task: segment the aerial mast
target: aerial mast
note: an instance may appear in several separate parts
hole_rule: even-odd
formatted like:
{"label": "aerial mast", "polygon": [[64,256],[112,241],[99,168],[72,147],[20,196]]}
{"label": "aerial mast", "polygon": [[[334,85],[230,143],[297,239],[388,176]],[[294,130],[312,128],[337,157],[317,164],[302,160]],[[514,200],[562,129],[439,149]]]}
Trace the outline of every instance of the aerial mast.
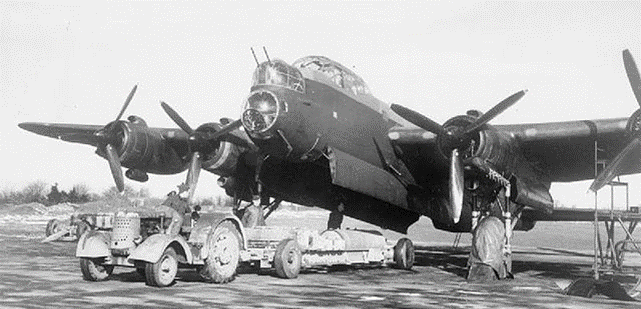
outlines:
{"label": "aerial mast", "polygon": [[254,58],[256,63],[257,63],[257,68],[260,65],[255,53],[252,46],[251,48],[250,46],[250,49]]}
{"label": "aerial mast", "polygon": [[267,59],[270,65],[271,65],[271,61],[266,50],[265,46],[263,46],[263,49]]}

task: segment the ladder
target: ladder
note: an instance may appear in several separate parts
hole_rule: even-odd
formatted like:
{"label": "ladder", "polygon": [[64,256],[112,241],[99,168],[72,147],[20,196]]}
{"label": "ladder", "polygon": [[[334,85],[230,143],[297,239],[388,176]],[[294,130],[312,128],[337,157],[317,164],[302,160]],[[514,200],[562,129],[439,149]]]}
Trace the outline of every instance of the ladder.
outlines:
{"label": "ladder", "polygon": [[[621,217],[623,212],[627,213],[630,212],[629,199],[629,187],[627,182],[621,182],[619,176],[616,181],[612,181],[607,184],[610,188],[610,203],[608,211],[599,211],[598,206],[598,192],[594,192],[594,261],[593,265],[594,277],[598,281],[601,272],[607,272],[611,273],[622,270],[623,264],[623,253],[630,250],[629,246],[632,245],[641,256],[641,244],[634,239],[632,235],[638,223],[638,219],[634,219],[630,220],[630,225],[626,227]],[[608,161],[599,158],[599,152],[603,150],[598,148],[598,143],[595,139],[594,146],[594,166],[595,178],[606,165]],[[615,193],[622,190],[615,190],[618,188],[624,188],[625,196],[625,203],[623,209],[620,208],[615,210]],[[615,244],[615,223],[618,222],[626,235],[626,239]],[[603,221],[605,226],[607,242],[604,251],[601,239],[601,233],[599,227],[599,221]]]}

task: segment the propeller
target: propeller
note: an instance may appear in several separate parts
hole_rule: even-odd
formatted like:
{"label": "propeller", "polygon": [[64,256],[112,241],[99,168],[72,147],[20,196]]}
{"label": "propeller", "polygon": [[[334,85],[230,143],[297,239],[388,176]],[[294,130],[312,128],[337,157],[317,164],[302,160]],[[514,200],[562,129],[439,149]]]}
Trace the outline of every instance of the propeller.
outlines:
{"label": "propeller", "polygon": [[[628,144],[610,163],[604,170],[599,173],[591,185],[589,190],[596,192],[608,183],[628,167],[632,164],[638,163],[638,159],[641,155],[641,142],[639,132],[639,110],[632,115],[628,123],[628,131],[632,134],[633,138]],[[622,53],[625,68],[627,76],[638,104],[641,106],[641,80],[638,68],[629,50],[625,49]]]}
{"label": "propeller", "polygon": [[450,158],[450,166],[449,191],[450,207],[448,208],[448,212],[454,223],[458,223],[460,219],[461,214],[463,205],[464,186],[464,177],[462,165],[459,156],[458,149],[454,148],[452,151]]}
{"label": "propeller", "polygon": [[[117,151],[114,145],[116,145],[120,139],[119,132],[118,123],[120,119],[129,105],[137,89],[137,85],[135,85],[129,94],[127,98],[115,120],[96,132],[94,134],[98,147],[98,151],[104,153],[109,163],[110,169],[117,188],[121,194],[124,190],[124,179],[121,167],[120,159]],[[71,136],[67,136],[65,140],[73,141],[75,137]]]}
{"label": "propeller", "polygon": [[187,201],[190,203],[194,195],[202,165],[202,149],[208,146],[209,143],[219,141],[225,135],[242,125],[242,123],[240,119],[227,124],[226,126],[215,132],[201,132],[193,130],[185,120],[172,108],[166,102],[161,102],[161,106],[171,119],[184,131],[189,135],[189,147],[192,154],[185,184],[187,185],[188,194]]}
{"label": "propeller", "polygon": [[440,124],[417,112],[397,104],[392,104],[391,109],[401,117],[421,128],[437,135],[442,142],[450,151],[445,151],[445,153],[450,153],[450,169],[448,185],[449,187],[449,205],[448,212],[455,224],[459,222],[462,209],[464,189],[463,190],[464,176],[459,150],[467,148],[474,135],[483,128],[483,126],[507,109],[513,105],[525,95],[528,90],[522,90],[508,97],[496,105],[488,111],[463,128],[455,127],[451,127],[445,128]]}

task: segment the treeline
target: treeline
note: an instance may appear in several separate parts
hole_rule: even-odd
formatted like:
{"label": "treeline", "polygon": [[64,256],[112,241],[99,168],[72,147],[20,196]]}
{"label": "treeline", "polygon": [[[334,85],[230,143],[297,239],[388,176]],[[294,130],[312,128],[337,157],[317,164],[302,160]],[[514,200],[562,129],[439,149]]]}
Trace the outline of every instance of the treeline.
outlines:
{"label": "treeline", "polygon": [[[57,183],[50,185],[43,181],[35,181],[20,189],[6,188],[0,191],[0,205],[9,204],[16,204],[39,203],[48,206],[64,203],[75,203],[79,204],[88,202],[115,198],[119,193],[115,187],[110,188],[101,194],[92,193],[85,184],[76,184],[71,189],[66,191],[59,188]],[[140,190],[136,190],[129,186],[125,186],[124,196],[138,198],[149,198],[149,192],[145,187]]]}
{"label": "treeline", "polygon": [[[110,200],[119,198],[120,194],[114,185],[100,194],[92,193],[85,184],[77,184],[67,191],[60,188],[57,183],[51,185],[44,181],[39,180],[28,184],[23,189],[5,188],[0,191],[0,206],[10,204],[15,205],[33,203],[39,203],[48,206],[64,203],[69,203],[80,204],[88,202]],[[150,201],[160,203],[166,197],[155,198],[151,197],[148,188],[143,188],[137,190],[126,184],[123,195],[128,198],[139,199],[145,200],[145,204]],[[232,198],[227,196],[216,196],[197,199],[194,203],[204,206],[211,205],[231,207],[233,204]]]}

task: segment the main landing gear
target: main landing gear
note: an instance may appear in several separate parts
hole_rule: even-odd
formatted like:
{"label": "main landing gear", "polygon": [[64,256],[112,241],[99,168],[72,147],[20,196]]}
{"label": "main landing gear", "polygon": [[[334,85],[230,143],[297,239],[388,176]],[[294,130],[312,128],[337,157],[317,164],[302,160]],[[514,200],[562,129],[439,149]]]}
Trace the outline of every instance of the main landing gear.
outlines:
{"label": "main landing gear", "polygon": [[[473,202],[472,222],[473,238],[472,243],[472,247],[468,261],[468,281],[477,282],[482,282],[499,280],[513,277],[511,273],[512,269],[512,260],[511,241],[513,225],[509,199],[504,192],[509,192],[509,187],[506,186],[500,191],[495,202],[490,204],[490,209],[482,209],[477,201]],[[503,219],[496,216],[499,209]]]}

